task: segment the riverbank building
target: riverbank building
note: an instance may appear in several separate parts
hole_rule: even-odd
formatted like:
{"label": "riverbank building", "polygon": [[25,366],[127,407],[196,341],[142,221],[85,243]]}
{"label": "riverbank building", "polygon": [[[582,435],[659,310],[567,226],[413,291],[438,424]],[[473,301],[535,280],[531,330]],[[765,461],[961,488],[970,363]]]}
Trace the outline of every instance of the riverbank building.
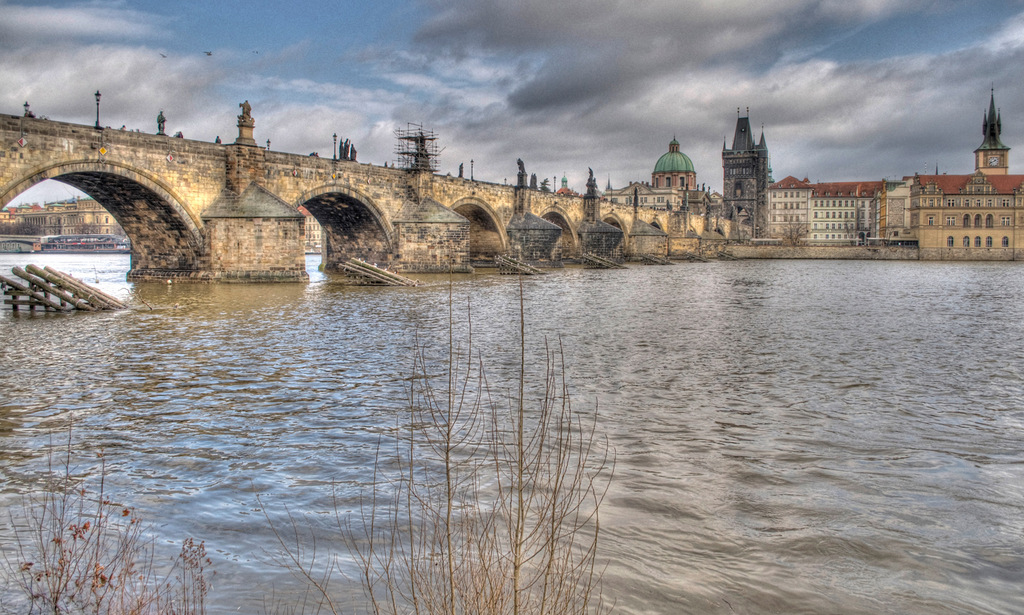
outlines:
{"label": "riverbank building", "polygon": [[975,172],[964,175],[916,175],[904,178],[909,190],[909,223],[916,236],[921,260],[1011,260],[1024,259],[1024,175],[1009,173],[1009,148],[1001,140],[1001,116],[995,105],[993,90],[988,111],[984,114],[982,126],[983,141],[974,151]]}

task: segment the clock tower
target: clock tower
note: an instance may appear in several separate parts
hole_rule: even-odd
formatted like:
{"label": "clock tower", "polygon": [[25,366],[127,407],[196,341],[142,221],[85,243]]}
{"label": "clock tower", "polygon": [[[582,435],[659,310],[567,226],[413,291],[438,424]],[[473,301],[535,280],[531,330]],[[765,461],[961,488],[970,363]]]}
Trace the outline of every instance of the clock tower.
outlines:
{"label": "clock tower", "polygon": [[1000,140],[1001,126],[1001,116],[997,113],[994,101],[994,89],[990,101],[990,107],[983,120],[983,128],[984,142],[974,151],[975,157],[976,171],[988,175],[1008,175],[1008,155],[1010,148],[1004,145]]}

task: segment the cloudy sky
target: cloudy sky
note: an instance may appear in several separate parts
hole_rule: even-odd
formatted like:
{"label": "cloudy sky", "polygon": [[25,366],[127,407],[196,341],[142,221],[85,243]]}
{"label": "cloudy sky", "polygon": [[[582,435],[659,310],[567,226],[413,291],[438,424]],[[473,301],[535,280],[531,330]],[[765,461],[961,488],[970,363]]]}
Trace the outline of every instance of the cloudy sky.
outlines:
{"label": "cloudy sky", "polygon": [[674,135],[694,162],[699,182],[722,189],[721,146],[732,139],[738,108],[747,109],[756,133],[763,125],[776,180],[789,175],[820,181],[897,178],[919,171],[970,173],[992,87],[1003,117],[1003,140],[1011,149],[1011,173],[1024,171],[1024,0],[336,0],[332,2],[200,0],[0,0],[0,112],[20,115],[27,100],[36,116],[86,124],[95,122],[94,91],[102,91],[101,120],[106,125],[156,132],[156,114],[163,109],[169,132],[182,131],[187,138],[233,140],[239,101],[250,100],[257,141],[284,152],[330,154],[333,133],[354,140],[361,161],[379,164],[394,160],[394,130],[416,122],[439,134],[441,172],[456,174],[460,162],[479,179],[500,182],[515,176],[517,157],[541,178],[566,175],[574,188],[582,189],[589,166],[602,186],[646,179]]}

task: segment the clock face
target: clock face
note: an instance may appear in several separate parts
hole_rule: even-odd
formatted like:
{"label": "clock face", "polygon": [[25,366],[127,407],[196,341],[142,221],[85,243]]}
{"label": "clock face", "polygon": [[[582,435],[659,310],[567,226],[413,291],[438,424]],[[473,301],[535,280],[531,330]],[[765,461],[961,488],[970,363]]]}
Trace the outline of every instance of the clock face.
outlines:
{"label": "clock face", "polygon": [[998,156],[990,156],[988,159],[988,165],[993,167],[999,165],[1000,160]]}

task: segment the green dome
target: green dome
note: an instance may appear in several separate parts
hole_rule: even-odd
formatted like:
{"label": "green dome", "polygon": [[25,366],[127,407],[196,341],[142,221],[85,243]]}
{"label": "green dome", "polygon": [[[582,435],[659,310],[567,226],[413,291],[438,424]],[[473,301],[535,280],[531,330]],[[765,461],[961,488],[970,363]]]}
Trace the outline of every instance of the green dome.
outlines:
{"label": "green dome", "polygon": [[657,162],[655,167],[653,173],[670,173],[695,172],[692,162],[689,157],[679,151],[679,144],[674,138],[670,143],[669,151],[661,156]]}

